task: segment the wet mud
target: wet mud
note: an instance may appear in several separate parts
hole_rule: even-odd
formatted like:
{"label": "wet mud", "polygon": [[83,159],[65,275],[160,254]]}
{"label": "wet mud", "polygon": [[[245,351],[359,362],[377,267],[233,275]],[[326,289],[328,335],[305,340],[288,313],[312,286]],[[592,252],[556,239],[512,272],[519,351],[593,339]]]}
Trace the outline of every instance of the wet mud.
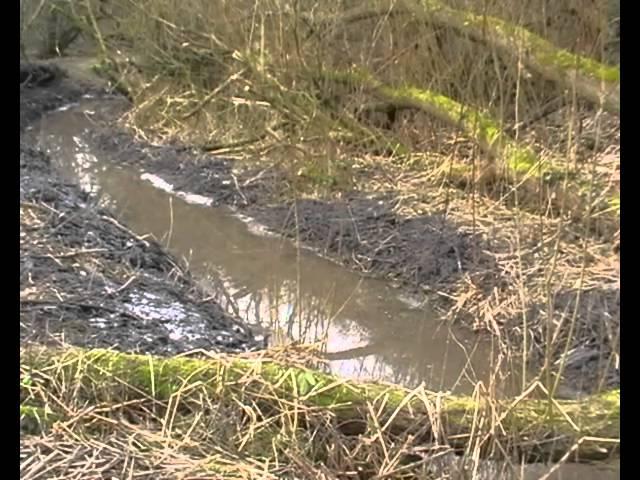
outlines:
{"label": "wet mud", "polygon": [[465,274],[483,274],[491,270],[492,260],[482,253],[485,249],[482,239],[444,216],[425,216],[405,218],[394,212],[394,200],[384,194],[372,196],[352,191],[339,200],[330,201],[313,199],[284,200],[278,196],[286,176],[270,168],[244,167],[224,158],[217,158],[189,147],[173,145],[153,146],[137,141],[127,132],[113,132],[109,127],[101,126],[92,132],[97,147],[119,164],[152,172],[177,191],[184,191],[211,199],[212,205],[233,207],[275,234],[289,238],[329,260],[338,263],[363,275],[390,280],[413,294],[437,289],[440,284],[451,284]]}
{"label": "wet mud", "polygon": [[224,312],[219,305],[206,299],[203,291],[182,264],[163,249],[156,240],[140,237],[118,222],[114,216],[79,187],[63,179],[52,165],[49,156],[36,147],[28,127],[45,113],[88,95],[103,95],[94,86],[73,84],[56,70],[43,67],[21,66],[20,225],[20,331],[22,341],[63,342],[92,347],[111,347],[128,351],[168,355],[198,350],[225,352],[241,352],[264,347],[264,339],[255,336],[246,325]]}

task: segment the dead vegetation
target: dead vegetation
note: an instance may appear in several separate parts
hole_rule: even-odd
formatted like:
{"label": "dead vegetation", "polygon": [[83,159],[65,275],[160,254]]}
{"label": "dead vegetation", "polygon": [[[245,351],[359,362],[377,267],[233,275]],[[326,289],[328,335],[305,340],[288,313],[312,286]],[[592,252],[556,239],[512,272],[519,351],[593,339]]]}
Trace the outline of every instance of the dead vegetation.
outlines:
{"label": "dead vegetation", "polygon": [[[135,101],[126,121],[141,139],[176,140],[286,174],[286,196],[334,202],[350,190],[393,198],[394,215],[407,219],[434,215],[446,217],[479,240],[464,252],[470,259],[461,275],[444,285],[407,284],[442,298],[446,315],[498,336],[509,353],[541,366],[539,377],[522,382],[541,380],[552,395],[562,377],[569,376],[578,389],[594,391],[619,384],[619,128],[615,34],[609,34],[616,15],[607,14],[607,3],[578,0],[563,2],[485,2],[482,12],[474,2],[373,2],[367,12],[358,11],[352,2],[279,2],[145,1],[115,0],[97,8],[96,2],[84,2],[72,12],[75,26],[96,42],[102,61],[98,69]],[[280,447],[279,440],[294,438],[268,435],[274,453],[267,463],[222,450],[214,463],[224,476],[261,479],[273,475],[334,478],[336,470],[357,477],[362,455],[376,465],[368,473],[382,477],[398,474],[401,443],[339,441],[327,450],[328,471],[312,465],[310,452]],[[103,464],[126,470],[135,465],[160,465],[164,476],[180,468],[206,476],[208,460],[189,458],[169,445],[162,422],[145,415],[106,433],[92,451],[104,452]],[[80,434],[64,429],[53,448],[42,439],[28,439],[24,445],[34,456],[68,458],[81,447]],[[283,233],[312,240],[319,226],[301,223]],[[143,438],[128,458],[114,454],[113,446],[137,437]],[[415,464],[420,469],[440,455],[431,451]],[[160,458],[139,457],[139,451],[154,451]],[[529,31],[552,43],[541,46]],[[335,257],[339,253],[329,248],[324,254]],[[315,445],[305,436],[300,445]]]}
{"label": "dead vegetation", "polygon": [[354,384],[295,365],[296,351],[288,349],[286,366],[273,360],[272,355],[214,356],[205,361],[183,358],[162,359],[97,350],[45,349],[32,346],[22,350],[21,385],[23,428],[45,433],[40,437],[24,437],[22,472],[30,478],[51,478],[68,472],[74,478],[134,473],[142,478],[203,478],[217,475],[225,478],[438,478],[455,473],[455,455],[510,458],[513,463],[500,467],[491,464],[475,465],[491,478],[510,478],[521,462],[545,456],[570,461],[605,458],[617,451],[619,394],[615,392],[577,402],[536,400],[533,388],[514,401],[499,403],[481,389],[471,398],[443,396],[420,388],[412,391],[378,384]]}
{"label": "dead vegetation", "polygon": [[[610,56],[610,20],[603,4],[583,18],[577,5],[561,6],[575,18],[572,44],[564,23],[559,37],[558,11],[545,11],[542,5],[491,4],[485,12],[471,12],[466,4],[378,2],[363,10],[343,1],[327,9],[313,3],[236,2],[232,5],[192,0],[180,14],[171,2],[133,2],[121,0],[99,6],[86,2],[74,11],[86,34],[95,37],[104,61],[101,68],[127,90],[136,103],[128,118],[138,135],[182,141],[212,151],[274,166],[288,175],[288,194],[334,199],[350,188],[395,198],[396,213],[404,217],[443,215],[482,240],[467,248],[473,256],[493,256],[491,270],[471,263],[463,276],[447,286],[416,283],[410,286],[433,290],[448,301],[446,308],[451,318],[465,318],[475,327],[493,332],[527,356],[546,358],[547,367],[573,348],[595,348],[605,364],[616,364],[618,344],[618,266],[614,249],[619,227],[619,119],[607,89],[617,89],[617,69],[606,64]],[[283,233],[314,236],[312,225]],[[528,53],[504,47],[526,45]],[[487,27],[486,38],[479,33],[480,21]],[[601,87],[600,101],[591,93]]]}

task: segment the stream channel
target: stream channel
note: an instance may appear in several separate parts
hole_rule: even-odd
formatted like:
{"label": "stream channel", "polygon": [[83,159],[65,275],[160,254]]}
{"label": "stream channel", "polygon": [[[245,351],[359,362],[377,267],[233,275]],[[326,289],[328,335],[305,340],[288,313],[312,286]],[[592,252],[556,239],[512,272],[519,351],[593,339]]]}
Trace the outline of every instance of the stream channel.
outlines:
{"label": "stream channel", "polygon": [[[177,257],[186,260],[191,271],[223,307],[258,331],[264,332],[265,342],[272,345],[284,342],[323,342],[330,372],[347,378],[392,382],[413,388],[423,382],[428,389],[469,394],[477,380],[489,385],[498,353],[490,339],[467,330],[446,325],[428,306],[408,298],[382,280],[364,278],[266,231],[257,224],[226,207],[216,207],[206,198],[175,191],[163,180],[149,173],[123,168],[92,148],[89,132],[91,113],[108,107],[103,100],[86,99],[79,104],[69,105],[47,115],[32,127],[40,143],[66,178],[99,197],[101,204],[113,210],[121,221],[139,235],[152,235]],[[619,468],[603,470],[585,465],[571,465],[562,468],[550,478],[590,480],[619,478]],[[515,379],[502,375],[498,388],[506,394],[514,389]],[[526,478],[542,478],[548,468],[527,467]]]}

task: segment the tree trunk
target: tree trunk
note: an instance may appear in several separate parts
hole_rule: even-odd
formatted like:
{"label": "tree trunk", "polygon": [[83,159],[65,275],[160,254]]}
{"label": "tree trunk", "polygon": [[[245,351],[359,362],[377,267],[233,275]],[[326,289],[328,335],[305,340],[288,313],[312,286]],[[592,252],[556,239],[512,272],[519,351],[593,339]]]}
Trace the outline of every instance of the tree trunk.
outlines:
{"label": "tree trunk", "polygon": [[[571,451],[570,460],[577,461],[601,459],[617,453],[619,442],[619,390],[607,392],[577,401],[538,399],[497,400],[486,397],[461,397],[372,383],[356,383],[300,367],[292,367],[265,360],[220,356],[207,359],[179,358],[160,358],[101,350],[30,348],[21,351],[21,384],[23,415],[39,411],[34,391],[44,392],[56,399],[72,397],[83,406],[138,401],[164,402],[200,405],[200,398],[204,390],[213,402],[234,398],[260,409],[263,417],[276,415],[288,404],[332,413],[341,432],[347,435],[369,434],[373,424],[384,434],[411,435],[419,442],[426,445],[436,441],[462,451],[472,443],[488,455],[499,441],[502,449],[507,445],[528,460],[558,458]],[[54,410],[49,418],[64,417],[68,412]],[[295,408],[303,416],[307,410]],[[50,402],[52,409],[58,403]]]}
{"label": "tree trunk", "polygon": [[324,79],[347,84],[368,90],[381,100],[396,108],[420,110],[454,127],[461,128],[468,137],[476,142],[485,153],[492,157],[501,159],[505,165],[519,173],[530,173],[531,169],[539,166],[538,158],[530,149],[518,144],[507,136],[502,130],[499,123],[488,114],[463,104],[436,92],[411,86],[397,88],[386,85],[375,78],[368,72],[364,70],[357,71],[327,72],[322,74]]}
{"label": "tree trunk", "polygon": [[618,67],[608,66],[589,58],[558,48],[543,38],[523,28],[498,18],[478,15],[466,11],[450,8],[438,0],[401,1],[400,2],[375,8],[367,7],[359,7],[341,15],[338,23],[347,24],[368,19],[390,15],[414,15],[424,22],[451,29],[476,41],[495,49],[502,55],[522,62],[525,67],[569,91],[575,88],[578,96],[597,105],[601,103],[605,109],[617,113],[620,109],[620,73]]}

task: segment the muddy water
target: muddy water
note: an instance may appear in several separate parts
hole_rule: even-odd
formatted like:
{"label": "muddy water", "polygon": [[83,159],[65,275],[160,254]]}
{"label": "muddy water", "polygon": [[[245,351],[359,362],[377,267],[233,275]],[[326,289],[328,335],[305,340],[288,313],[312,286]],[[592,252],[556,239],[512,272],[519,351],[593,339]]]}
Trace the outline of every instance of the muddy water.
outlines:
{"label": "muddy water", "polygon": [[[292,243],[268,234],[258,226],[229,209],[210,206],[208,199],[172,191],[172,187],[153,175],[117,167],[108,158],[95,156],[85,130],[91,126],[89,112],[106,106],[87,101],[81,106],[73,106],[46,116],[34,129],[42,146],[47,150],[63,172],[118,213],[122,221],[140,235],[152,235],[164,243],[174,254],[187,260],[192,271],[203,278],[203,284],[217,300],[248,323],[270,332],[270,343],[291,341],[324,342],[330,371],[346,377],[387,381],[413,386],[423,382],[431,389],[468,392],[476,381],[481,380],[487,384],[495,362],[494,350],[488,340],[478,338],[468,331],[449,328],[429,308],[401,295],[383,282],[361,277],[303,250],[296,249]],[[499,474],[491,469],[477,478],[616,479],[620,477],[618,464],[602,467],[567,464],[547,478],[550,466],[536,465]],[[504,380],[499,389],[511,391],[515,381]]]}
{"label": "muddy water", "polygon": [[[423,382],[431,389],[468,392],[478,379],[487,383],[492,369],[492,345],[471,332],[449,328],[427,307],[410,298],[405,298],[384,282],[363,278],[309,252],[298,249],[290,242],[264,232],[260,227],[230,209],[210,206],[208,199],[171,191],[171,186],[151,174],[118,168],[107,158],[96,156],[90,146],[86,130],[91,124],[91,112],[105,107],[87,99],[82,106],[70,106],[49,115],[34,127],[40,142],[65,174],[113,208],[127,225],[140,235],[151,234],[167,246],[174,254],[187,260],[192,271],[201,277],[213,296],[248,323],[263,328],[272,344],[292,341],[321,342],[326,350],[329,370],[337,374],[352,378],[381,380],[413,386]],[[221,290],[226,290],[230,295],[220,295]]]}
{"label": "muddy water", "polygon": [[486,378],[490,346],[478,343],[472,335],[454,332],[440,325],[435,315],[397,299],[397,293],[381,282],[366,280],[307,252],[299,252],[287,241],[254,233],[258,228],[239,220],[231,211],[190,204],[182,199],[170,196],[128,172],[114,170],[99,176],[102,187],[129,226],[140,232],[150,232],[162,238],[173,252],[186,257],[193,271],[202,275],[215,270],[232,298],[219,298],[250,324],[258,324],[271,332],[271,343],[291,341],[324,342],[332,371],[348,377],[380,379],[413,385],[424,379],[432,388],[464,388],[457,376],[466,369],[473,380]]}

